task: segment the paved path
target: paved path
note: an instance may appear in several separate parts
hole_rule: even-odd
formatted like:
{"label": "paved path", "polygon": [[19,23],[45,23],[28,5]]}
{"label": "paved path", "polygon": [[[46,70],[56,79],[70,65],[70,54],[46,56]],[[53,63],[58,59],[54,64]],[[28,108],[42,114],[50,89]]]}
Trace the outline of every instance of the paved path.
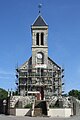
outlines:
{"label": "paved path", "polygon": [[16,116],[10,116],[0,115],[0,120],[80,120],[80,116],[76,116],[68,118],[58,118],[44,117],[28,117],[26,116],[22,117],[18,116],[20,117]]}

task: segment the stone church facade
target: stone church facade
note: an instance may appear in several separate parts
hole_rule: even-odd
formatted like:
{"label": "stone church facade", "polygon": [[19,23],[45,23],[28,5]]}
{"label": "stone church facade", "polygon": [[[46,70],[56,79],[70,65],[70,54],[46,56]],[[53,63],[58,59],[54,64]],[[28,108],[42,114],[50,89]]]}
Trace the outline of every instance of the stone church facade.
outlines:
{"label": "stone church facade", "polygon": [[37,94],[37,99],[39,99],[43,100],[48,99],[52,96],[61,96],[62,94],[62,85],[65,83],[62,83],[62,79],[64,76],[62,74],[64,70],[57,64],[48,56],[48,26],[41,15],[40,14],[32,25],[31,27],[32,41],[32,56],[30,57],[28,61],[27,61],[21,66],[16,69],[17,73],[17,81],[18,95],[24,96],[33,95],[35,97]]}
{"label": "stone church facade", "polygon": [[12,91],[11,90],[11,95],[9,91],[8,92],[8,114],[12,115],[21,116],[42,116],[61,117],[69,117],[73,115],[80,115],[80,100],[77,99],[71,96],[66,96],[66,98],[63,94],[62,85],[64,85],[63,80],[64,74],[63,76],[64,69],[63,69],[51,59],[48,55],[48,26],[44,20],[41,15],[39,15],[31,27],[32,41],[32,56],[21,66],[16,68],[17,73],[16,75],[17,79],[16,83],[17,87],[17,93],[19,94],[14,94],[14,96]]}

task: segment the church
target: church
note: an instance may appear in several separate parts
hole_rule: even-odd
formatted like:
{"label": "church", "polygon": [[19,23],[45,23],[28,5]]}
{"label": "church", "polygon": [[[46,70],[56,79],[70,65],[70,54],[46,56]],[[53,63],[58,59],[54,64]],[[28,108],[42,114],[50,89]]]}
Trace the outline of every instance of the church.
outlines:
{"label": "church", "polygon": [[69,117],[73,115],[80,115],[80,101],[77,99],[71,96],[63,96],[63,87],[62,87],[64,84],[63,80],[64,74],[64,69],[62,68],[49,57],[48,52],[48,25],[45,21],[40,13],[39,14],[39,15],[31,26],[32,44],[31,49],[32,47],[32,56],[22,65],[16,68],[16,75],[17,81],[16,79],[17,90],[17,94],[13,94],[11,91],[11,94],[8,94],[8,114],[18,116],[39,116],[64,117]]}
{"label": "church", "polygon": [[64,74],[64,69],[59,66],[56,62],[49,57],[48,52],[48,25],[45,21],[41,14],[39,12],[39,14],[32,25],[31,26],[32,44],[31,49],[32,47],[32,56],[22,65],[16,68],[16,75],[17,81],[16,79],[17,90],[17,94],[15,94],[11,93],[10,97],[8,94],[9,99],[8,104],[8,112],[10,115],[23,116],[45,116],[58,117],[56,116],[63,117],[68,117],[71,115],[75,114],[79,114],[80,113],[75,112],[75,108],[77,111],[77,107],[74,107],[74,104],[77,105],[76,101],[78,100],[74,99],[74,101],[72,97],[64,97],[62,93],[64,92],[62,87],[64,84],[63,80]]}
{"label": "church", "polygon": [[50,99],[50,97],[55,96],[61,96],[62,94],[62,85],[65,83],[62,83],[62,79],[64,76],[62,74],[64,70],[48,56],[48,25],[40,14],[39,14],[35,21],[34,22],[31,26],[32,44],[31,49],[32,47],[32,56],[21,66],[16,69],[17,73],[17,82],[16,82],[18,90],[18,95],[23,96],[34,96],[34,99],[36,96],[38,100],[43,100]]}

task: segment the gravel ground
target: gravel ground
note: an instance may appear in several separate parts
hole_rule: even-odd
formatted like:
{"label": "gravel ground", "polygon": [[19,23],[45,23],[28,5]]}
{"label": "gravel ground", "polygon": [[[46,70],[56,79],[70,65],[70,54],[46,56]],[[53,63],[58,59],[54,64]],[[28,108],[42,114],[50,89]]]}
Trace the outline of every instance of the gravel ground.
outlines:
{"label": "gravel ground", "polygon": [[21,117],[23,116],[19,117],[21,116],[17,117],[19,116],[10,116],[0,115],[0,120],[80,120],[80,116],[75,116],[68,118],[59,118],[45,117],[26,117],[28,116]]}

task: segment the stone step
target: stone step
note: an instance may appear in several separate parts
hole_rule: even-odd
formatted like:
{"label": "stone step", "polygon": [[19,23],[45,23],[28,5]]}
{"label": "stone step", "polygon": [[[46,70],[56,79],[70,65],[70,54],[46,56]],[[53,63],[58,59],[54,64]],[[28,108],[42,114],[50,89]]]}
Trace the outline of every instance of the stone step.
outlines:
{"label": "stone step", "polygon": [[34,111],[34,116],[42,116],[42,109],[40,108],[35,108]]}

